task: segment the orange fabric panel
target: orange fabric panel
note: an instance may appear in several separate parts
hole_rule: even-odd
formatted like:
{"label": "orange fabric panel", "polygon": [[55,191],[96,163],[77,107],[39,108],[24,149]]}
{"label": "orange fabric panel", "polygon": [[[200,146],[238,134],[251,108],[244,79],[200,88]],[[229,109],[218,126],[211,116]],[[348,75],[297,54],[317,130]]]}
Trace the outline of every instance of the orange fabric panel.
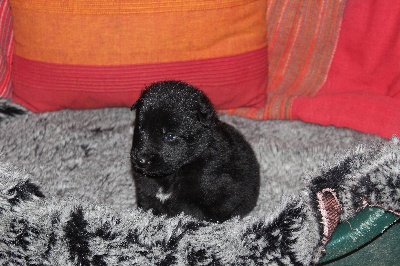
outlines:
{"label": "orange fabric panel", "polygon": [[[226,56],[243,53],[264,47],[266,42],[266,25],[265,16],[266,4],[266,0],[252,1],[155,1],[152,7],[157,6],[153,11],[148,1],[99,1],[66,1],[62,3],[58,1],[32,1],[10,0],[14,16],[15,40],[15,54],[28,59],[53,63],[88,65],[109,65],[136,64],[192,60]],[[113,5],[118,6],[113,9]]]}
{"label": "orange fabric panel", "polygon": [[178,12],[229,8],[246,4],[255,1],[253,0],[221,0],[217,1],[213,0],[198,0],[194,1],[186,0],[134,0],[116,0],[112,1],[102,0],[95,1],[81,0],[64,0],[60,1],[38,0],[33,1],[19,0],[12,0],[14,5],[20,9],[43,12],[58,13],[89,14],[127,14],[144,13],[167,12],[171,12],[180,11]]}

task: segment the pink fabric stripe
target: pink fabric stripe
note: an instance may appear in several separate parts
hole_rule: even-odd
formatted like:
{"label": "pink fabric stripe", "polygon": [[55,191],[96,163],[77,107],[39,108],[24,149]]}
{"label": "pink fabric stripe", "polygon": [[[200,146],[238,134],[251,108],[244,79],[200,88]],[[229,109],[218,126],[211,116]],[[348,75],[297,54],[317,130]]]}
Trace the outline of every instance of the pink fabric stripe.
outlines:
{"label": "pink fabric stripe", "polygon": [[11,69],[13,49],[14,48],[13,33],[11,14],[10,6],[8,1],[1,1],[0,4],[0,66],[0,98],[5,97],[11,97]]}
{"label": "pink fabric stripe", "polygon": [[[79,109],[84,108],[96,108],[110,106],[130,106],[144,87],[156,81],[172,79],[186,81],[204,90],[218,108],[222,109],[246,106],[256,106],[261,107],[266,102],[267,66],[267,47],[242,54],[224,57],[199,60],[139,65],[101,66],[66,65],[41,62],[26,59],[18,56],[14,56],[13,69],[13,99],[34,111],[46,111],[67,108]],[[71,102],[63,103],[60,97],[69,98]],[[91,98],[90,106],[82,101],[86,101],[84,97]]]}

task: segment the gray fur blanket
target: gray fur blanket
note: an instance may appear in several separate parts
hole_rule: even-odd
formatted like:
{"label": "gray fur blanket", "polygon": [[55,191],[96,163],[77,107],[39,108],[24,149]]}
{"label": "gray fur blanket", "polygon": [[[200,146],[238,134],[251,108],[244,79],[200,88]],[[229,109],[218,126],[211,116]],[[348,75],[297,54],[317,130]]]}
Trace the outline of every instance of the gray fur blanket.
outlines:
{"label": "gray fur blanket", "polygon": [[379,206],[389,211],[400,213],[400,143],[398,139],[387,140],[345,129],[321,126],[292,121],[255,121],[223,115],[222,119],[241,130],[253,147],[261,166],[261,188],[257,207],[244,219],[234,218],[223,223],[207,223],[182,215],[173,218],[159,217],[142,211],[135,206],[135,189],[130,170],[129,151],[131,146],[133,114],[124,108],[77,111],[68,110],[44,114],[20,113],[18,107],[2,102],[0,113],[0,265],[310,265],[318,261],[337,223],[349,219],[367,205]]}

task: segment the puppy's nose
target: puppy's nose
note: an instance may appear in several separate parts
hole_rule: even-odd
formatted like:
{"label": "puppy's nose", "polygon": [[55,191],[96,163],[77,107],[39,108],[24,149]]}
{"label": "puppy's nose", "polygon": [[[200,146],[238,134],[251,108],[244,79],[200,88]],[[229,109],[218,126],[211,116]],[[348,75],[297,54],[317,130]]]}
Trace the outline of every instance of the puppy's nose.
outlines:
{"label": "puppy's nose", "polygon": [[140,166],[142,167],[147,165],[149,161],[148,159],[144,158],[138,158],[137,162],[139,166]]}
{"label": "puppy's nose", "polygon": [[151,155],[139,152],[137,153],[136,162],[139,167],[145,167],[151,164],[152,155],[151,157]]}

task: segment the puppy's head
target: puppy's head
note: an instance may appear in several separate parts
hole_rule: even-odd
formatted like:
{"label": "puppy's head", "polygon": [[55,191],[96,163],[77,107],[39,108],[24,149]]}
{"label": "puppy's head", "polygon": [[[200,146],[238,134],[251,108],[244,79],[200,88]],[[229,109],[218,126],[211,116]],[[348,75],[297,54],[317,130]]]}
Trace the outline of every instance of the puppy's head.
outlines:
{"label": "puppy's head", "polygon": [[213,129],[218,121],[215,111],[209,99],[200,91],[194,87],[183,82],[175,81],[163,81],[151,85],[145,89],[137,102],[132,106],[132,110],[136,110],[136,116],[131,154],[131,160],[133,165],[136,170],[150,177],[161,177],[174,173],[184,165],[190,162],[201,154],[210,145]]}

